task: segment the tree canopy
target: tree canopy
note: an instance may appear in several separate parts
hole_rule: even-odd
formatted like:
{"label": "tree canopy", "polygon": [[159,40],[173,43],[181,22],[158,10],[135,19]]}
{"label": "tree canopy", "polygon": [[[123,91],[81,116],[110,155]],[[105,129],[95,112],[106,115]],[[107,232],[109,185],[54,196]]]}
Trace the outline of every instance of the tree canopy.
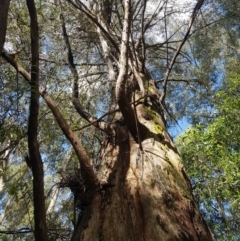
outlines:
{"label": "tree canopy", "polygon": [[[239,169],[237,165],[238,151],[238,134],[237,112],[239,105],[237,101],[239,74],[232,72],[224,83],[225,63],[231,58],[237,59],[239,50],[238,1],[185,1],[178,4],[172,0],[159,1],[151,0],[118,1],[114,0],[97,1],[61,0],[22,1],[12,0],[8,11],[8,19],[0,14],[0,26],[6,25],[8,29],[0,28],[0,41],[5,38],[5,46],[1,52],[0,67],[1,94],[0,105],[0,156],[1,160],[0,185],[1,212],[0,221],[0,234],[6,241],[11,235],[29,240],[33,240],[33,230],[47,229],[48,240],[68,240],[78,235],[77,225],[87,219],[88,205],[95,202],[101,194],[102,210],[112,203],[107,198],[107,193],[116,188],[117,198],[139,205],[137,201],[129,200],[121,185],[137,175],[139,186],[130,189],[143,190],[156,188],[151,197],[141,197],[149,204],[136,209],[142,214],[158,208],[155,200],[169,200],[165,210],[171,210],[171,197],[177,203],[176,210],[183,205],[190,206],[187,218],[193,215],[206,235],[211,236],[198,214],[194,202],[182,199],[192,200],[188,179],[168,130],[176,127],[178,121],[186,117],[191,124],[202,123],[186,132],[179,141],[183,160],[188,169],[200,209],[217,236],[231,238],[237,233],[238,203]],[[162,215],[162,211],[154,218],[163,233],[172,233],[171,225],[165,226],[172,213]],[[149,149],[150,142],[158,152],[160,159],[154,159]],[[176,234],[183,239],[188,231],[189,222],[181,233],[176,227]],[[46,224],[33,227],[40,221],[45,219]],[[120,159],[131,161],[122,165],[118,163]],[[172,220],[179,224],[180,214]],[[137,200],[144,191],[136,191]],[[105,236],[99,230],[99,237]],[[130,177],[123,179],[123,174]],[[3,25],[1,17],[6,21]],[[129,158],[126,153],[132,153]]]}

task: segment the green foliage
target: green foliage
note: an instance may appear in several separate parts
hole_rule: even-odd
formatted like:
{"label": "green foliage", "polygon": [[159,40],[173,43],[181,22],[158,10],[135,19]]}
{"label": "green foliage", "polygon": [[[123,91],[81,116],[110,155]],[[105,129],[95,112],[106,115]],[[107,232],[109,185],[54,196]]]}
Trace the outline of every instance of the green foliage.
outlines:
{"label": "green foliage", "polygon": [[190,128],[178,138],[177,143],[182,157],[192,182],[194,193],[199,204],[200,209],[219,240],[239,240],[240,226],[239,222],[240,218],[240,151],[240,119],[239,115],[240,103],[240,73],[230,73],[228,77],[221,88],[217,93],[215,99],[215,107],[217,111],[217,115],[213,121],[208,125],[200,124]]}
{"label": "green foliage", "polygon": [[[98,156],[101,143],[105,136],[93,127],[82,128],[86,123],[76,112],[69,100],[67,93],[71,87],[72,76],[67,66],[67,52],[63,37],[59,15],[63,13],[79,78],[80,102],[85,106],[90,100],[90,111],[92,115],[99,117],[110,109],[114,103],[113,90],[115,84],[109,83],[106,64],[96,25],[83,14],[65,1],[60,6],[57,1],[42,1],[36,1],[38,15],[40,39],[40,84],[44,86],[71,127],[81,139],[86,150],[94,163],[98,163]],[[222,89],[217,94],[215,108],[219,110],[219,115],[209,128],[201,125],[189,130],[182,138],[181,152],[188,168],[200,206],[219,237],[231,237],[230,233],[239,230],[233,226],[238,225],[236,220],[239,215],[239,167],[237,163],[239,143],[239,117],[235,111],[239,106],[237,99],[230,96],[239,96],[236,90],[238,76],[232,76]],[[168,110],[177,120],[186,116],[196,121],[203,112],[211,108],[213,90],[218,72],[223,70],[220,57],[236,56],[235,50],[238,46],[236,26],[239,22],[235,5],[222,0],[203,10],[194,28],[194,35],[183,48],[172,71],[168,84],[166,104]],[[32,227],[33,223],[32,183],[30,171],[27,167],[24,158],[27,152],[27,134],[29,91],[28,83],[4,60],[0,58],[0,96],[0,143],[1,159],[0,180],[3,184],[3,188],[0,192],[0,208],[8,211],[1,228]],[[162,86],[161,79],[168,68],[170,60],[181,41],[187,25],[185,21],[179,20],[179,14],[191,11],[188,6],[176,11],[171,7],[166,7],[165,23],[162,14],[158,16],[153,12],[160,1],[147,1],[151,6],[145,20],[151,19],[151,12],[154,16],[151,27],[145,34],[146,50],[146,65],[148,70],[158,83],[160,91]],[[46,202],[47,208],[51,200],[51,190],[59,184],[61,178],[57,171],[63,167],[68,174],[74,173],[79,166],[77,158],[72,152],[71,148],[44,101],[40,98],[39,132],[38,137],[41,154],[44,161]],[[30,34],[28,14],[25,1],[11,1],[11,8],[9,14],[7,40],[11,45],[7,51],[18,52],[14,58],[23,68],[30,72]],[[60,235],[64,241],[69,239],[72,226],[71,221],[73,214],[73,199],[68,189],[62,189],[59,195],[55,207],[48,216],[48,226],[54,230],[51,236]],[[123,12],[121,1],[112,1],[115,7],[112,13],[112,21],[109,31],[110,36],[121,40]],[[141,5],[139,1],[133,1],[135,10],[131,41],[135,42],[141,31]],[[149,110],[155,132],[161,134],[162,130],[153,111]],[[223,206],[228,225],[224,224],[220,212],[214,210]],[[223,19],[225,13],[228,19],[211,25],[219,16]],[[25,240],[32,240],[33,236],[21,234]],[[67,228],[65,237],[59,230]],[[6,202],[11,199],[10,206],[6,207]],[[117,53],[112,52],[113,57],[117,59]],[[220,6],[226,10],[219,12]],[[231,46],[225,45],[228,40]],[[168,31],[164,28],[168,23]],[[230,89],[230,79],[233,85]],[[229,218],[235,220],[230,223]],[[206,29],[205,24],[210,24]],[[1,151],[8,147],[7,151]]]}

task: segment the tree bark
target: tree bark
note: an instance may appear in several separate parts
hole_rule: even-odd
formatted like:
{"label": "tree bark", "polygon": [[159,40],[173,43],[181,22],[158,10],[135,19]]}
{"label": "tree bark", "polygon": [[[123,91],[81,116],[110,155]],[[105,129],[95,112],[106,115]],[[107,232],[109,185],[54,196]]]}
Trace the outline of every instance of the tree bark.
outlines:
{"label": "tree bark", "polygon": [[39,84],[39,46],[38,25],[37,14],[34,1],[32,0],[27,0],[27,5],[30,17],[31,37],[31,82],[30,80],[31,88],[31,92],[29,112],[28,135],[28,142],[29,156],[32,169],[33,177],[33,184],[34,218],[35,228],[34,232],[36,241],[47,241],[48,239],[47,233],[46,216],[45,200],[44,191],[44,175],[43,164],[39,150],[39,146],[37,138],[38,132],[38,125],[39,103],[39,90],[38,92]]}
{"label": "tree bark", "polygon": [[[139,121],[145,128],[140,129],[142,151],[138,142],[132,137],[126,126],[120,125],[116,128],[116,137],[103,146],[102,151],[99,157],[101,161],[97,170],[99,174],[99,179],[103,178],[107,181],[107,185],[94,195],[91,203],[81,206],[81,211],[76,229],[71,240],[76,241],[94,240],[109,241],[141,240],[152,241],[160,240],[167,241],[181,240],[192,241],[199,241],[214,240],[212,235],[205,222],[202,218],[192,195],[191,185],[177,151],[166,129],[158,106],[149,98],[136,106],[137,117]],[[148,90],[150,96],[159,95],[153,81],[149,78],[148,83]],[[140,91],[136,91],[137,98]],[[129,121],[125,117],[125,122]]]}
{"label": "tree bark", "polygon": [[2,52],[4,43],[5,41],[6,32],[7,28],[7,19],[10,2],[10,0],[1,0],[0,3],[0,53]]}
{"label": "tree bark", "polygon": [[[168,75],[166,75],[162,96],[157,89],[154,82],[145,69],[144,60],[141,62],[138,56],[132,56],[134,51],[138,52],[139,49],[134,49],[129,40],[131,28],[131,0],[124,0],[124,12],[121,43],[117,44],[121,47],[116,49],[119,53],[119,73],[116,80],[115,95],[117,103],[121,113],[121,117],[115,120],[112,125],[114,135],[108,136],[106,140],[102,142],[102,148],[98,159],[99,163],[95,168],[98,179],[101,184],[100,188],[93,193],[91,189],[86,189],[77,198],[80,211],[78,222],[71,240],[76,241],[98,240],[105,241],[133,241],[137,240],[154,241],[158,240],[169,241],[209,241],[215,239],[201,216],[192,194],[191,185],[177,151],[166,129],[161,101],[165,98]],[[104,23],[101,19],[101,14],[91,15],[81,1],[78,6],[73,0],[67,0],[91,19],[97,19],[96,15],[100,16],[96,24],[102,46],[105,38],[109,40],[109,35],[102,31]],[[110,53],[110,44],[103,50],[110,77],[111,75],[111,59],[105,57]],[[191,23],[193,21],[204,0],[199,0],[193,12]],[[184,42],[184,40],[171,63],[171,69]],[[83,202],[89,193],[93,194],[88,202]],[[142,63],[142,68],[137,68],[137,63]],[[114,44],[110,41],[114,49]],[[186,33],[187,37],[190,30]]]}
{"label": "tree bark", "polygon": [[[51,110],[63,132],[73,146],[81,166],[81,178],[85,181],[81,190],[76,190],[76,205],[80,212],[77,224],[71,240],[76,241],[99,240],[103,241],[138,240],[154,241],[159,240],[168,241],[181,240],[188,241],[215,240],[201,216],[193,198],[190,182],[185,172],[177,151],[166,129],[162,106],[159,102],[161,98],[154,83],[144,69],[144,61],[142,68],[136,68],[132,60],[132,53],[134,49],[134,44],[128,43],[131,29],[131,2],[126,0],[124,8],[123,31],[121,43],[105,28],[100,20],[80,1],[66,0],[83,13],[96,25],[102,45],[105,59],[108,67],[109,79],[114,81],[117,77],[115,95],[121,117],[109,124],[111,132],[103,142],[97,166],[92,167],[92,163],[79,139],[73,132],[45,90],[38,85],[38,56],[38,52],[31,51],[33,58],[31,76],[13,59],[3,52],[2,56],[6,59],[31,83],[31,101],[28,136],[30,157],[34,179],[34,208],[36,240],[47,240],[45,218],[45,212],[43,186],[43,167],[37,141],[38,93],[42,96]],[[78,102],[77,96],[73,90],[73,104],[82,116],[101,130],[110,129],[106,126],[102,125],[82,109]],[[120,58],[115,64],[119,64],[119,73],[113,73],[113,58],[110,51],[111,47],[119,54]],[[32,33],[32,50],[36,50],[38,37],[36,37],[37,25],[31,25]],[[28,0],[30,16],[35,10],[31,12],[33,1]],[[79,88],[74,80],[73,89]],[[109,27],[113,26],[109,17],[108,22]],[[68,63],[74,68],[73,60]],[[164,88],[168,79],[168,75],[164,82]],[[69,51],[70,44],[66,42]],[[69,55],[69,60],[72,60],[72,55]],[[141,62],[137,58],[136,63]],[[103,45],[107,43],[110,47]],[[32,20],[37,17],[32,16]]]}

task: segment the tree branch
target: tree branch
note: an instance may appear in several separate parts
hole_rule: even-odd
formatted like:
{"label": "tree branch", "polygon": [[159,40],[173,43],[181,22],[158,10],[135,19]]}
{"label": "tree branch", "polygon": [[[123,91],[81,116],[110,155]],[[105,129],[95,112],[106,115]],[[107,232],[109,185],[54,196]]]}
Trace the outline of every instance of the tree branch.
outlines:
{"label": "tree branch", "polygon": [[[168,82],[182,82],[189,83],[193,81],[198,82],[198,79],[168,79]],[[160,79],[155,81],[156,84],[163,83],[164,81],[164,79]]]}
{"label": "tree branch", "polygon": [[146,55],[145,57],[146,53],[145,43],[144,32],[145,34],[144,29],[144,20],[145,16],[146,4],[146,0],[143,0],[143,7],[141,19],[141,34],[142,50],[142,67],[141,71],[143,74],[145,67],[145,61]]}
{"label": "tree branch", "polygon": [[123,29],[121,46],[120,59],[120,69],[117,81],[115,90],[116,100],[118,104],[125,121],[131,134],[132,134],[133,138],[137,140],[137,132],[134,113],[128,100],[126,94],[125,86],[128,78],[128,55],[129,43],[130,21],[130,13],[131,5],[130,0],[125,0],[124,7],[125,12],[124,17]]}
{"label": "tree branch", "polygon": [[60,17],[62,22],[62,26],[63,34],[66,45],[68,52],[68,65],[73,76],[72,90],[72,94],[70,97],[71,101],[73,104],[75,108],[80,115],[82,117],[89,122],[92,123],[94,122],[94,126],[103,131],[109,132],[112,130],[110,126],[110,125],[103,121],[99,122],[95,122],[97,118],[94,117],[87,112],[85,111],[78,98],[79,94],[78,87],[78,75],[75,64],[74,63],[72,51],[65,25],[64,17],[62,13],[61,12]]}
{"label": "tree branch", "polygon": [[[75,151],[81,166],[81,168],[82,174],[85,179],[87,184],[88,184],[93,187],[91,188],[97,187],[98,183],[98,181],[94,172],[91,165],[91,161],[89,157],[88,157],[84,148],[82,145],[81,141],[79,139],[73,132],[54,102],[51,98],[47,93],[44,87],[40,86],[39,87],[38,89],[40,94],[43,98],[44,99],[56,120],[63,133],[70,142],[72,145]],[[15,59],[13,59],[5,53],[2,53],[2,57],[9,63],[30,83],[31,79],[30,75],[22,66],[17,63]]]}
{"label": "tree branch", "polygon": [[[164,1],[163,4],[162,1],[159,1],[159,3],[155,11],[152,15],[151,17],[145,25],[144,26],[142,31],[141,29],[141,32],[136,42],[135,47],[137,50],[140,46],[141,40],[142,40],[142,36],[147,30],[151,25],[151,24],[153,20],[160,12],[163,8],[164,4]],[[161,2],[162,4],[161,6]]]}
{"label": "tree branch", "polygon": [[112,37],[105,28],[101,25],[97,19],[97,17],[88,9],[86,5],[85,5],[80,1],[78,1],[79,5],[75,4],[72,0],[68,0],[66,1],[73,5],[76,9],[78,9],[84,13],[91,21],[99,27],[106,37],[114,47],[115,48],[117,52],[119,52],[119,48],[117,44]]}
{"label": "tree branch", "polygon": [[68,35],[66,29],[64,17],[62,13],[61,12],[60,17],[62,23],[62,27],[63,35],[67,49],[68,53],[68,65],[73,76],[72,87],[72,95],[77,98],[78,98],[79,94],[78,87],[78,75],[75,64],[74,63],[74,58],[72,52],[71,46],[70,44]]}
{"label": "tree branch", "polygon": [[160,99],[160,103],[163,103],[164,100],[166,95],[167,88],[167,84],[169,76],[177,58],[181,50],[181,49],[187,40],[190,34],[191,29],[198,12],[202,5],[204,1],[205,0],[198,0],[198,1],[195,7],[191,16],[188,28],[183,39],[175,53],[172,59],[165,75],[165,76],[164,80],[161,94]]}
{"label": "tree branch", "polygon": [[99,121],[101,120],[93,116],[84,109],[79,100],[80,99],[73,97],[75,96],[70,96],[70,98],[76,110],[80,115],[83,118],[89,122],[89,123],[102,131],[103,131],[111,135],[113,130],[111,124],[108,123],[104,121]]}

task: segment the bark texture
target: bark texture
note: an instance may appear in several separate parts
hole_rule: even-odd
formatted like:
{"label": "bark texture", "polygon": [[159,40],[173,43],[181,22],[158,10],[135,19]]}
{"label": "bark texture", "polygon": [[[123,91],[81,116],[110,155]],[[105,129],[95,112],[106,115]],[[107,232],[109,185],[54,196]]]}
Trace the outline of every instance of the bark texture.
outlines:
{"label": "bark texture", "polygon": [[[34,202],[35,230],[36,240],[47,240],[46,229],[43,184],[43,167],[37,141],[38,98],[40,94],[47,104],[62,131],[73,147],[80,164],[79,180],[81,185],[69,186],[74,194],[75,206],[80,212],[71,241],[81,241],[133,241],[137,240],[148,241],[162,240],[167,241],[181,240],[186,241],[210,241],[214,239],[199,212],[192,195],[191,184],[185,172],[177,151],[166,129],[163,109],[168,77],[184,42],[188,38],[191,25],[204,0],[199,0],[191,19],[189,30],[173,58],[163,84],[161,95],[144,67],[145,56],[144,35],[151,21],[144,25],[144,7],[142,11],[142,31],[134,46],[133,41],[129,41],[132,21],[130,0],[125,0],[123,8],[124,16],[119,24],[122,30],[122,37],[117,37],[108,29],[114,26],[111,22],[112,15],[108,13],[112,6],[93,1],[93,5],[90,9],[80,1],[66,0],[84,14],[94,25],[98,34],[107,68],[109,81],[116,90],[111,92],[111,98],[116,100],[116,107],[110,115],[109,122],[95,118],[83,108],[78,97],[78,76],[68,35],[63,15],[61,15],[63,35],[68,53],[68,64],[73,77],[71,101],[79,115],[101,131],[105,132],[106,138],[101,141],[102,145],[98,159],[98,164],[93,167],[93,163],[83,146],[81,141],[72,130],[55,104],[44,88],[38,85],[38,46],[37,25],[37,21],[35,9],[31,0],[27,0],[31,18],[32,56],[32,64],[31,75],[13,58],[6,53],[2,53],[2,57],[10,63],[31,85],[31,102],[28,134],[30,159],[34,178]],[[70,184],[65,182],[65,186]]]}
{"label": "bark texture", "polygon": [[[139,121],[144,128],[140,129],[142,151],[139,145],[130,134],[125,125],[116,125],[116,136],[110,141],[104,143],[100,157],[100,161],[97,171],[99,179],[107,180],[107,185],[103,185],[101,189],[96,192],[91,202],[81,206],[81,210],[77,227],[71,241],[88,240],[116,241],[135,240],[156,241],[154,240],[172,241],[176,240],[197,241],[215,240],[201,216],[196,205],[192,194],[190,182],[185,172],[179,156],[175,147],[167,132],[159,109],[150,99],[143,101],[136,106],[137,116]],[[148,80],[148,89],[149,95],[153,96],[158,93],[152,80]]]}

